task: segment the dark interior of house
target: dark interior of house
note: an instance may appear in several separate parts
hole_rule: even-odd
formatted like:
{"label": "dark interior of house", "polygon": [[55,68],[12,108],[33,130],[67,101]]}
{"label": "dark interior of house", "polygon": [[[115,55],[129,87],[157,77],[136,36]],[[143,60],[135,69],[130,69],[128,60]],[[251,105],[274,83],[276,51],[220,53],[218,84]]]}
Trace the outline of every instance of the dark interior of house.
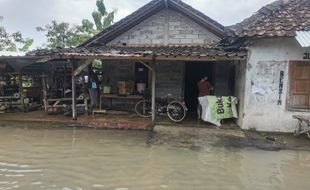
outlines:
{"label": "dark interior of house", "polygon": [[197,84],[203,77],[208,76],[209,81],[213,86],[214,82],[214,63],[212,62],[188,62],[186,63],[185,82],[185,97],[184,97],[189,113],[189,115],[195,115],[197,110],[198,102],[198,93],[199,93]]}

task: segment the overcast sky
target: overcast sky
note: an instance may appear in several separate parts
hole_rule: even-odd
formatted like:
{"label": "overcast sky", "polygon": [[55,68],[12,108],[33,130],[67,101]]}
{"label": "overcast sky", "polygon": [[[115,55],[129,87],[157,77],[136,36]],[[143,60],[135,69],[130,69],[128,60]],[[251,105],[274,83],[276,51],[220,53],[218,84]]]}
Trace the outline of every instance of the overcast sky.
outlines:
{"label": "overcast sky", "polygon": [[[34,29],[38,26],[44,26],[54,20],[68,22],[76,24],[79,24],[83,18],[87,18],[91,19],[91,12],[96,9],[95,0],[0,0],[0,16],[4,17],[3,23],[9,32],[21,31],[24,35],[35,39],[35,47],[45,42],[46,40],[43,34],[39,33]],[[182,0],[224,25],[231,25],[241,21],[245,18],[250,16],[263,6],[275,0]],[[116,21],[126,16],[150,1],[151,0],[105,0],[105,3],[108,9],[117,9]]]}

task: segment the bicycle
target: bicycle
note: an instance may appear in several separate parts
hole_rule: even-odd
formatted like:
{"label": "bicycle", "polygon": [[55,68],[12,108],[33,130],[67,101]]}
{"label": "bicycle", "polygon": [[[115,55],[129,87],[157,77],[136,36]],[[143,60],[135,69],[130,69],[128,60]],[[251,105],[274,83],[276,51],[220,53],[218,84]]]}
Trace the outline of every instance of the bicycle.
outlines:
{"label": "bicycle", "polygon": [[[184,120],[186,116],[187,109],[184,103],[176,100],[172,98],[169,97],[172,97],[168,95],[166,99],[157,99],[156,102],[155,111],[156,109],[156,114],[159,115],[163,114],[168,115],[169,119],[170,119],[174,122],[178,123]],[[152,104],[151,100],[147,99],[146,100],[142,100],[138,102],[135,106],[135,112],[140,116],[146,118],[148,118],[152,116]]]}

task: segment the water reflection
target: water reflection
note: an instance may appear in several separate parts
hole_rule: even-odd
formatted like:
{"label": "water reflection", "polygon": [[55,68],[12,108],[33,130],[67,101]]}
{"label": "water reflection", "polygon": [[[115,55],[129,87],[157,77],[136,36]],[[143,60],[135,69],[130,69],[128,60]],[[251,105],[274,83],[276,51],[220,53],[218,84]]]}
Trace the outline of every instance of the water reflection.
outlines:
{"label": "water reflection", "polygon": [[194,151],[186,148],[174,147],[167,145],[146,145],[148,133],[129,131],[112,131],[77,129],[56,129],[44,130],[9,128],[0,128],[0,190],[9,189],[100,189],[123,190],[174,189],[178,190],[203,189],[249,189],[253,190],[260,189],[268,190],[280,189],[297,190],[308,189],[310,182],[310,153],[306,152],[289,151],[271,152],[252,149],[229,149],[222,147],[205,146],[200,151]]}

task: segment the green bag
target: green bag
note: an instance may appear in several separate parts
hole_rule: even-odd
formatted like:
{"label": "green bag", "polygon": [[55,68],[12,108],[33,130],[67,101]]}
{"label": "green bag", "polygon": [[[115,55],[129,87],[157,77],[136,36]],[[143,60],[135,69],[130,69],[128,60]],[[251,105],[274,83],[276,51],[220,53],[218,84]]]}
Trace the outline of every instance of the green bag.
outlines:
{"label": "green bag", "polygon": [[207,98],[210,105],[212,119],[220,120],[224,119],[233,118],[232,103],[237,98],[230,96],[226,97],[214,96],[208,96]]}

